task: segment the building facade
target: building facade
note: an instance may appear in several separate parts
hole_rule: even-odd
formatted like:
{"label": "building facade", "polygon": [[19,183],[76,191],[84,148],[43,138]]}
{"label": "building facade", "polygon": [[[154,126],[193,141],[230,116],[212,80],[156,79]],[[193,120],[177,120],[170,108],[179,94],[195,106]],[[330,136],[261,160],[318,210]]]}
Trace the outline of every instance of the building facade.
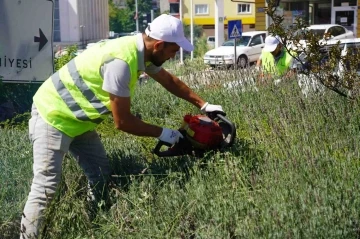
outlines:
{"label": "building facade", "polygon": [[119,8],[126,8],[126,4],[127,6],[126,1],[127,0],[113,0],[114,5]]}
{"label": "building facade", "polygon": [[[160,12],[169,12],[170,14],[180,18],[180,4],[182,4],[183,21],[186,25],[190,25],[191,17],[191,2],[193,2],[193,22],[194,24],[202,26],[206,35],[210,36],[214,35],[215,27],[215,0],[164,0],[160,1]],[[245,0],[241,2],[234,2],[230,0],[226,0],[224,3],[224,19],[225,35],[227,35],[227,25],[229,20],[242,20],[243,27],[243,31],[255,30],[255,7],[254,0]]]}
{"label": "building facade", "polygon": [[108,0],[55,0],[54,3],[54,45],[67,45],[76,44],[85,45],[90,42],[94,42],[103,39],[108,38],[109,34],[109,15]]}
{"label": "building facade", "polygon": [[[338,24],[343,26],[349,30],[353,31],[355,36],[360,37],[360,29],[358,25],[360,13],[358,7],[360,4],[360,0],[310,0],[306,1],[300,0],[282,0],[277,10],[278,14],[282,14],[284,17],[284,25],[291,25],[294,21],[296,17],[302,17],[309,25],[314,24]],[[256,30],[266,30],[266,26],[271,23],[264,12],[264,8],[267,7],[265,0],[255,0],[256,23],[255,26]]]}

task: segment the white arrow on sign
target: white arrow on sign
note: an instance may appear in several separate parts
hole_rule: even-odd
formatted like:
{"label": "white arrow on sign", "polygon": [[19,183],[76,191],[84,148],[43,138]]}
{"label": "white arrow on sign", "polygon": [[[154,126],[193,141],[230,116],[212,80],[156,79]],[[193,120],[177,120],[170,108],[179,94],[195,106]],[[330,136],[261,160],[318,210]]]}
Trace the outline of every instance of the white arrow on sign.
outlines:
{"label": "white arrow on sign", "polygon": [[52,0],[36,0],[26,1],[0,0],[0,77],[2,77],[4,82],[31,82],[29,81],[42,82],[52,75],[54,70],[53,61],[53,48],[52,44],[53,26],[53,14],[54,4]]}
{"label": "white arrow on sign", "polygon": [[230,35],[231,38],[239,38],[241,36],[239,31],[236,25],[234,25],[233,29]]}

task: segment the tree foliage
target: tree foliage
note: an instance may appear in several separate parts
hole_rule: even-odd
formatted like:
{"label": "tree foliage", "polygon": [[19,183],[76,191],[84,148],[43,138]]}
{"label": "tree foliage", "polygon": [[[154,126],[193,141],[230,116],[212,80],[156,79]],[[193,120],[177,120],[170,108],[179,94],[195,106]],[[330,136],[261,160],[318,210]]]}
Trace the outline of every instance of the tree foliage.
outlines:
{"label": "tree foliage", "polygon": [[[117,8],[112,0],[109,0],[109,6],[110,30],[118,33],[131,32],[136,31],[136,11],[135,0],[126,0],[126,8]],[[145,20],[149,21],[151,13],[152,5],[152,0],[138,0],[138,14],[137,14],[139,25],[139,31],[143,31],[147,25],[144,21]],[[159,11],[154,11],[154,17],[159,16]],[[143,15],[146,14],[146,16]]]}
{"label": "tree foliage", "polygon": [[136,29],[136,24],[134,18],[134,13],[129,9],[118,9],[116,13],[116,17],[114,18],[110,18],[110,30],[111,30],[118,33],[129,32],[135,31]]}
{"label": "tree foliage", "polygon": [[117,13],[117,9],[114,3],[113,4],[113,0],[108,0],[109,12],[109,16],[110,20],[112,18],[116,18]]}
{"label": "tree foliage", "polygon": [[[194,39],[198,39],[199,38],[203,35],[203,30],[202,26],[196,25],[194,23],[193,28],[194,33],[193,35]],[[184,23],[183,27],[184,29],[184,33],[187,38],[190,39],[191,35],[191,26],[189,25],[185,25]]]}
{"label": "tree foliage", "polygon": [[70,45],[72,46],[68,46],[64,51],[64,54],[58,58],[55,58],[54,62],[55,70],[56,71],[57,71],[63,66],[66,64],[75,57],[78,49],[77,45]]}

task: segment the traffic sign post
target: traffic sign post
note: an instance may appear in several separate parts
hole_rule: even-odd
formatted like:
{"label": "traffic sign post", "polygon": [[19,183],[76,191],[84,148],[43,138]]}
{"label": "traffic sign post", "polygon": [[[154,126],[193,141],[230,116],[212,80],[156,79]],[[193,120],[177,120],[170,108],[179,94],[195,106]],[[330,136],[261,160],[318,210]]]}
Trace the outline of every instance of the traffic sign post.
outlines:
{"label": "traffic sign post", "polygon": [[234,39],[234,68],[236,71],[237,67],[237,63],[236,44],[236,39],[241,37],[242,35],[242,21],[240,20],[230,20],[232,21],[228,21],[228,38],[230,39]]}
{"label": "traffic sign post", "polygon": [[53,14],[54,4],[52,0],[36,0],[26,1],[0,0],[0,78],[4,82],[16,83],[35,82],[43,82],[54,73],[54,57],[52,40],[53,36]]}

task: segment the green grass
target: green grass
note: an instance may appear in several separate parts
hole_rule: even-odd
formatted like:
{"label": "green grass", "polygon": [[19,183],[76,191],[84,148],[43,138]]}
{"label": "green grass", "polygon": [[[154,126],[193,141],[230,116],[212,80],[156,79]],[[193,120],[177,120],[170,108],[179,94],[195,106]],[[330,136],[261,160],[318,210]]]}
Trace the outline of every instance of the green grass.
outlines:
{"label": "green grass", "polygon": [[[196,91],[211,103],[222,104],[229,118],[236,124],[238,136],[236,144],[225,153],[207,153],[203,159],[189,157],[169,158],[158,158],[150,153],[156,143],[156,139],[136,137],[115,131],[110,118],[98,128],[113,167],[114,183],[111,195],[111,209],[101,210],[94,216],[89,215],[86,199],[86,180],[81,170],[70,156],[64,159],[63,179],[54,203],[48,210],[43,238],[360,238],[360,150],[360,108],[358,102],[349,102],[332,92],[327,91],[322,95],[314,95],[304,98],[295,82],[288,81],[275,86],[270,85],[259,87],[259,92],[250,91],[242,92],[237,89],[225,89],[214,84],[198,86]],[[31,182],[32,150],[27,137],[27,130],[22,127],[6,128],[0,129],[0,154],[3,158],[0,162],[0,232],[1,238],[18,238],[19,221]],[[132,107],[134,113],[140,113],[145,121],[163,126],[178,128],[185,113],[200,113],[194,107],[168,94],[157,84],[151,82],[138,88]],[[229,71],[210,77],[216,83],[237,79],[243,76]]]}

